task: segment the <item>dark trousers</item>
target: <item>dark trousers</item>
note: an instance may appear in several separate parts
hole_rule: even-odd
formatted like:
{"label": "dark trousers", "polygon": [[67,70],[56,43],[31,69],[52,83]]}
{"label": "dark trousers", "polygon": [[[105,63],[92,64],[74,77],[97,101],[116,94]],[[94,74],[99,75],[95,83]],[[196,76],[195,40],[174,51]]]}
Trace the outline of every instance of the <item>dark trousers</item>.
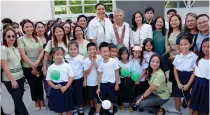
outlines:
{"label": "dark trousers", "polygon": [[24,74],[29,84],[31,93],[32,100],[36,102],[40,100],[41,101],[45,100],[44,99],[43,84],[42,85],[43,79],[43,75],[41,71],[41,68],[43,67],[40,66],[37,68],[40,74],[40,76],[38,77],[34,75],[31,73],[32,69],[33,68],[23,68]]}
{"label": "dark trousers", "polygon": [[23,78],[20,79],[15,81],[18,83],[18,88],[14,89],[13,87],[12,89],[12,85],[10,81],[5,81],[4,83],[6,87],[6,88],[11,95],[14,102],[15,108],[15,115],[20,115],[18,114],[25,115],[29,115],[29,114],[25,106],[22,97],[23,99],[24,89],[24,83],[25,79]]}

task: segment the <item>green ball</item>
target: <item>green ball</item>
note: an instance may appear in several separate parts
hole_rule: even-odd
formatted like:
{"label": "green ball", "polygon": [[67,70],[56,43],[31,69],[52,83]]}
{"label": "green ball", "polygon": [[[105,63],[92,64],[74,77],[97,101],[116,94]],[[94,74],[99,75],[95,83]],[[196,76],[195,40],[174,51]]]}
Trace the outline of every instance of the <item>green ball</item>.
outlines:
{"label": "green ball", "polygon": [[140,76],[140,74],[136,72],[132,72],[131,75],[131,79],[136,82],[136,80],[137,82]]}
{"label": "green ball", "polygon": [[122,77],[127,77],[129,74],[129,69],[127,68],[121,68],[120,72]]}
{"label": "green ball", "polygon": [[60,72],[56,70],[53,70],[50,75],[52,80],[57,81],[60,79]]}

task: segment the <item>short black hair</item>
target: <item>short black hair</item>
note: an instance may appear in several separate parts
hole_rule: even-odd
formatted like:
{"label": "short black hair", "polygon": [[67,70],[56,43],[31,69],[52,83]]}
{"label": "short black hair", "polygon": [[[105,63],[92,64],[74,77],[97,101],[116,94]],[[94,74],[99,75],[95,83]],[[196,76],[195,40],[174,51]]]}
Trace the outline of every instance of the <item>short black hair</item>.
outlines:
{"label": "short black hair", "polygon": [[206,17],[209,19],[209,16],[206,14],[201,14],[197,16],[196,19],[196,20],[201,17],[205,16]]}
{"label": "short black hair", "polygon": [[109,18],[113,18],[113,14],[109,14]]}
{"label": "short black hair", "polygon": [[72,20],[70,19],[66,19],[66,21],[64,22],[72,23]]}
{"label": "short black hair", "polygon": [[95,43],[91,42],[87,44],[87,50],[88,52],[88,48],[92,46],[94,46],[97,50],[97,45]]}
{"label": "short black hair", "polygon": [[109,49],[114,48],[118,48],[116,47],[118,46],[113,43],[109,43]]}
{"label": "short black hair", "polygon": [[146,8],[144,12],[145,14],[149,11],[152,11],[154,15],[154,9],[151,7],[147,7],[149,8]]}
{"label": "short black hair", "polygon": [[171,12],[175,12],[173,13],[177,14],[177,11],[175,9],[171,9],[167,11],[167,15],[168,14]]}
{"label": "short black hair", "polygon": [[104,3],[100,2],[95,5],[95,8],[96,10],[99,5],[103,5],[105,7]]}
{"label": "short black hair", "polygon": [[87,17],[84,15],[79,15],[77,18],[77,22],[78,22],[80,18],[84,17],[86,20],[87,22]]}
{"label": "short black hair", "polygon": [[99,50],[100,50],[105,47],[109,48],[109,44],[106,42],[101,42],[99,46]]}
{"label": "short black hair", "polygon": [[1,20],[2,24],[8,24],[6,23],[12,24],[14,22],[9,18],[4,18],[3,20],[2,18],[2,22]]}

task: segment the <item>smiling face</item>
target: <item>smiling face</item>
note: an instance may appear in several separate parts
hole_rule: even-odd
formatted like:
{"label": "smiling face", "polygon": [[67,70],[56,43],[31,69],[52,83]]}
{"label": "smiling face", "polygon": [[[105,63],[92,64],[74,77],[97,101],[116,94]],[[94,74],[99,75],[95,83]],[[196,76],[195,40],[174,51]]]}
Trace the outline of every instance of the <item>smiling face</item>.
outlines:
{"label": "smiling face", "polygon": [[154,72],[155,71],[158,70],[160,67],[160,59],[156,56],[155,56],[151,59],[150,66]]}
{"label": "smiling face", "polygon": [[78,27],[76,27],[75,30],[75,34],[76,38],[83,38],[83,33],[84,35],[82,28]]}
{"label": "smiling face", "polygon": [[142,24],[142,17],[138,12],[135,16],[135,21],[137,25],[140,24]]}
{"label": "smiling face", "polygon": [[63,26],[65,33],[65,34],[69,34],[69,33],[71,29],[71,25],[68,23],[64,24]]}
{"label": "smiling face", "polygon": [[180,42],[180,47],[181,53],[186,54],[189,52],[190,48],[190,44],[188,40],[186,39],[181,39]]}
{"label": "smiling face", "polygon": [[139,59],[139,58],[141,54],[141,50],[133,50],[133,53],[134,59]]}
{"label": "smiling face", "polygon": [[62,63],[64,58],[64,52],[61,50],[57,50],[54,54],[53,56],[55,64],[56,63]]}
{"label": "smiling face", "polygon": [[196,22],[196,18],[195,18],[191,16],[187,16],[186,20],[186,24],[187,28],[191,30],[191,29],[195,29],[197,25]]}
{"label": "smiling face", "polygon": [[39,23],[38,23],[35,29],[37,34],[43,35],[45,32],[45,28],[43,24]]}
{"label": "smiling face", "polygon": [[34,30],[34,28],[32,24],[28,22],[24,24],[23,28],[24,32],[28,35],[32,35],[32,34]]}
{"label": "smiling face", "polygon": [[162,18],[158,18],[155,25],[156,29],[162,29],[163,25],[163,23],[164,23]]}
{"label": "smiling face", "polygon": [[118,49],[116,48],[111,48],[110,51],[110,57],[115,58],[117,57]]}
{"label": "smiling face", "polygon": [[171,16],[170,24],[172,28],[179,28],[181,22],[180,21],[177,16],[173,16],[172,18]]}
{"label": "smiling face", "polygon": [[79,52],[78,49],[75,44],[72,44],[71,46],[70,44],[69,51],[70,56],[74,57],[78,55]]}
{"label": "smiling face", "polygon": [[202,50],[205,56],[209,55],[209,41],[205,41],[207,42],[204,42],[202,46]]}
{"label": "smiling face", "polygon": [[97,53],[97,50],[95,46],[92,46],[88,47],[88,55],[91,57],[95,57]]}
{"label": "smiling face", "polygon": [[199,31],[204,32],[209,30],[209,21],[208,17],[204,16],[202,16],[198,18],[197,21],[197,26]]}
{"label": "smiling face", "polygon": [[116,12],[114,15],[114,22],[122,24],[120,23],[123,23],[124,19],[124,14],[121,12]]}
{"label": "smiling face", "polygon": [[62,40],[64,36],[64,32],[61,28],[57,27],[55,30],[55,34],[54,32],[56,38],[57,38],[58,41],[61,41]]}
{"label": "smiling face", "polygon": [[124,51],[121,56],[121,58],[123,61],[128,60],[128,55],[127,51]]}
{"label": "smiling face", "polygon": [[151,42],[147,42],[145,46],[145,50],[149,52],[152,51],[153,45],[152,46]]}
{"label": "smiling face", "polygon": [[83,28],[86,28],[87,26],[87,21],[85,17],[81,17],[77,23],[79,23],[77,24]]}
{"label": "smiling face", "polygon": [[7,45],[13,45],[15,43],[16,39],[15,33],[13,31],[9,30],[10,31],[7,31],[5,36],[4,39],[6,41]]}
{"label": "smiling face", "polygon": [[100,19],[105,17],[105,11],[106,13],[105,8],[103,5],[98,5],[96,9],[96,14]]}
{"label": "smiling face", "polygon": [[102,56],[104,59],[108,59],[110,55],[110,52],[108,47],[102,47],[100,51]]}

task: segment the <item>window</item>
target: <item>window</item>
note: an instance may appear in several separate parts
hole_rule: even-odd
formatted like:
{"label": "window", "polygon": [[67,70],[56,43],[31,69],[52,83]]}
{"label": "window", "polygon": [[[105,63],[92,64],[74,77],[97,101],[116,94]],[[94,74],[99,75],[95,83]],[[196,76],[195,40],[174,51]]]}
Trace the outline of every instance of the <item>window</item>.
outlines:
{"label": "window", "polygon": [[[164,7],[169,8],[186,8],[188,5],[189,0],[188,2],[188,0],[176,1],[172,1],[168,0],[167,2],[166,0],[166,6]],[[195,1],[196,0],[191,0],[189,5],[191,6],[189,7],[193,7],[193,5]]]}
{"label": "window", "polygon": [[54,0],[54,3],[55,15],[64,15],[69,16],[70,14],[75,15],[92,13],[95,13],[95,5],[100,2],[103,2],[105,4],[106,12],[108,13],[112,12],[112,0]]}

